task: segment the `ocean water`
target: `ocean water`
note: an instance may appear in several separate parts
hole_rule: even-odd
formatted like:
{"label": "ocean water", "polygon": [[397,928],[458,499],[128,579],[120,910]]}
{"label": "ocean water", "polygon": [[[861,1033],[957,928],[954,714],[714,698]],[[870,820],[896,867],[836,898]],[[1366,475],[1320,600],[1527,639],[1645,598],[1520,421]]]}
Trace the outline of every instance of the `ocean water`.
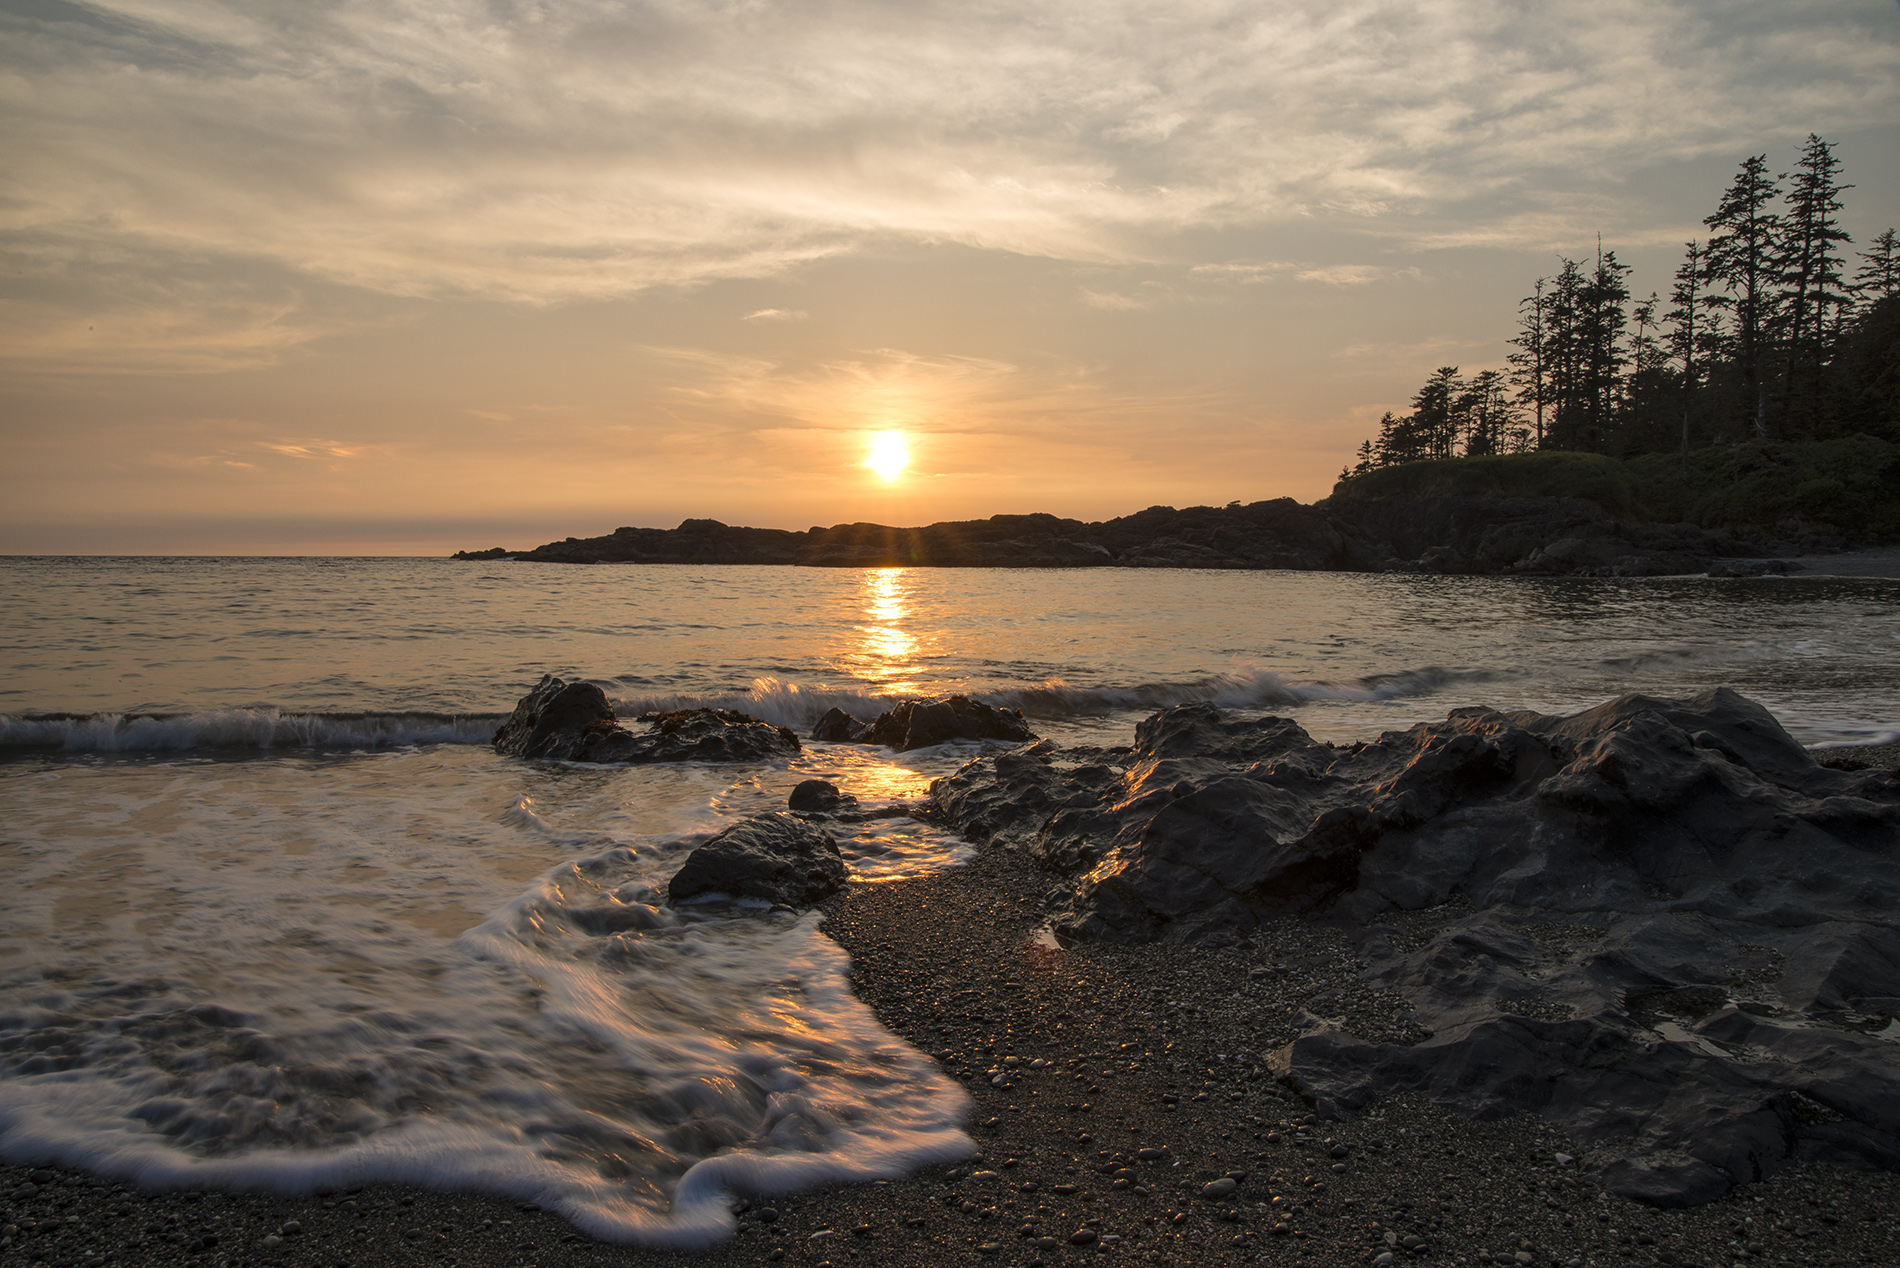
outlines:
{"label": "ocean water", "polygon": [[[1121,742],[1150,710],[1191,699],[1295,717],[1320,739],[1359,740],[1473,704],[1567,712],[1630,690],[1675,695],[1726,683],[1764,702],[1807,744],[1890,741],[1900,729],[1900,581],[1826,579],[1568,581],[1290,573],[613,567],[338,559],[0,559],[0,864],[0,1156],[80,1167],[147,1186],[300,1191],[385,1179],[537,1200],[600,1237],[653,1244],[699,1245],[729,1232],[728,1198],[894,1174],[968,1152],[963,1093],[851,997],[844,955],[804,916],[668,906],[657,897],[692,846],[734,819],[776,807],[799,779],[822,775],[875,806],[913,799],[978,750],[966,744],[910,753],[815,743],[787,763],[606,769],[504,760],[487,745],[500,718],[544,671],[597,680],[627,713],[704,703],[803,728],[834,704],[868,718],[894,697],[959,690],[1023,708],[1038,731],[1065,741]],[[915,821],[891,818],[840,841],[858,881],[876,883],[958,865],[968,846]]]}

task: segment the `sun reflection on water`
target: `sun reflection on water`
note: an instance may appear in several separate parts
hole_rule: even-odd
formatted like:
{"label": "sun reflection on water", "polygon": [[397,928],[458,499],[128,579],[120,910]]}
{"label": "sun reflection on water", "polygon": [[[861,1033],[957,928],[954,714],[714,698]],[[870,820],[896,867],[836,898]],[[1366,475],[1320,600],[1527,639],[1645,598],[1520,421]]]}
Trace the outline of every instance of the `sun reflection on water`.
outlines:
{"label": "sun reflection on water", "polygon": [[873,685],[880,693],[914,691],[917,687],[919,641],[902,625],[910,616],[909,590],[903,568],[866,569],[860,593],[864,619],[858,628],[858,645],[848,657],[854,675]]}

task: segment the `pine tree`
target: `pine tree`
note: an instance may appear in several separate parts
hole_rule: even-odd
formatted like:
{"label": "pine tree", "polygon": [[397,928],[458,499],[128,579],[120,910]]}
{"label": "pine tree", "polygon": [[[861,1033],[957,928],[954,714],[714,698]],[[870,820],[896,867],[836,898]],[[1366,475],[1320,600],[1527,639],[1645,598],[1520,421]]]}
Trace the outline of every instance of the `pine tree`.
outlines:
{"label": "pine tree", "polygon": [[1789,188],[1786,214],[1782,217],[1775,263],[1779,285],[1777,309],[1783,336],[1782,414],[1790,429],[1798,425],[1807,430],[1818,407],[1828,347],[1851,300],[1839,247],[1852,239],[1839,225],[1840,193],[1850,187],[1836,180],[1839,166],[1828,143],[1810,133]]}
{"label": "pine tree", "polygon": [[1629,362],[1622,343],[1627,320],[1626,304],[1631,296],[1625,278],[1631,267],[1617,262],[1614,251],[1599,251],[1596,266],[1580,295],[1581,330],[1580,334],[1581,372],[1580,395],[1583,423],[1582,448],[1592,452],[1606,452],[1625,386],[1622,371]]}
{"label": "pine tree", "polygon": [[1856,274],[1852,289],[1863,302],[1874,302],[1900,294],[1900,250],[1896,246],[1895,229],[1889,228],[1873,239],[1871,251],[1857,253],[1863,264]]}
{"label": "pine tree", "polygon": [[1512,368],[1511,381],[1519,390],[1518,399],[1532,407],[1534,422],[1534,445],[1541,450],[1544,444],[1546,425],[1546,409],[1550,402],[1547,357],[1548,351],[1545,290],[1548,279],[1537,278],[1532,295],[1520,301],[1521,324],[1519,334],[1509,342],[1518,350],[1509,354],[1507,359]]}
{"label": "pine tree", "polygon": [[1437,459],[1455,456],[1464,426],[1457,407],[1464,388],[1457,366],[1440,367],[1413,398],[1412,424],[1418,434],[1425,457]]}
{"label": "pine tree", "polygon": [[1466,425],[1464,452],[1468,457],[1506,452],[1512,427],[1518,422],[1512,407],[1506,375],[1499,370],[1485,370],[1474,376],[1459,397],[1455,409]]}
{"label": "pine tree", "polygon": [[1680,368],[1679,382],[1682,462],[1685,476],[1690,445],[1692,406],[1703,375],[1703,353],[1711,332],[1709,305],[1701,286],[1704,279],[1701,243],[1693,240],[1686,244],[1686,258],[1675,274],[1671,295],[1672,307],[1663,315],[1670,328],[1666,346]]}
{"label": "pine tree", "polygon": [[1734,310],[1736,321],[1736,352],[1746,397],[1753,412],[1752,424],[1757,437],[1767,436],[1767,394],[1763,371],[1773,314],[1775,250],[1780,236],[1779,218],[1769,206],[1781,191],[1767,173],[1766,155],[1748,157],[1716,210],[1704,223],[1713,230],[1704,254],[1704,280],[1724,287],[1728,294],[1710,297],[1711,302]]}
{"label": "pine tree", "polygon": [[1585,294],[1588,284],[1579,262],[1565,258],[1546,295],[1545,320],[1545,360],[1551,411],[1545,443],[1551,448],[1572,449],[1581,448],[1589,414],[1585,402],[1588,324],[1585,313]]}

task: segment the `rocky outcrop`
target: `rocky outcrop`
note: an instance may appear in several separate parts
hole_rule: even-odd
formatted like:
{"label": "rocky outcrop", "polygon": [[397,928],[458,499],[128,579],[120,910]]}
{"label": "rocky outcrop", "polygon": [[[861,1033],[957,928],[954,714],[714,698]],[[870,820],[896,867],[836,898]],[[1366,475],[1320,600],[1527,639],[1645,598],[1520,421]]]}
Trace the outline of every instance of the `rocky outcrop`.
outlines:
{"label": "rocky outcrop", "polygon": [[1351,748],[1317,743],[1290,719],[1233,719],[1204,704],[1166,710],[1141,724],[1131,750],[1067,752],[1047,743],[978,760],[932,786],[931,809],[970,836],[1028,852],[1053,874],[1052,908],[1070,936],[1119,940],[1243,937],[1260,923],[1293,918],[1334,923],[1354,938],[1368,986],[1401,993],[1424,1040],[1410,1045],[1369,1041],[1328,1020],[1324,1000],[1311,1002],[1301,1037],[1275,1054],[1280,1079],[1323,1107],[1347,1109],[1389,1090],[1419,1090],[1483,1117],[1541,1111],[1581,1140],[1613,1189],[1656,1204],[1699,1203],[1794,1156],[1900,1166],[1900,1042],[1900,953],[1900,786],[1890,772],[1827,770],[1787,736],[1767,711],[1726,689],[1681,701],[1628,696],[1569,718],[1473,709]]}
{"label": "rocky outcrop", "polygon": [[903,752],[961,739],[1024,742],[1035,739],[1020,710],[999,708],[958,693],[949,697],[903,701],[866,724],[834,707],[817,721],[810,736],[815,740],[884,745]]}
{"label": "rocky outcrop", "polygon": [[729,827],[693,851],[669,883],[668,896],[674,904],[720,896],[732,900],[789,907],[811,907],[845,888],[847,881],[845,865],[834,838],[795,815],[776,813],[749,818]]}
{"label": "rocky outcrop", "polygon": [[648,724],[644,731],[632,731],[621,724],[602,690],[595,684],[545,675],[538,685],[519,701],[492,741],[498,753],[526,758],[596,763],[733,762],[761,761],[796,755],[801,746],[794,732],[731,710],[707,709],[680,710],[640,719]]}
{"label": "rocky outcrop", "polygon": [[[1788,550],[1786,545],[1709,532],[1687,524],[1643,524],[1613,515],[1595,502],[1580,499],[1485,496],[1352,496],[1342,493],[1309,507],[1288,499],[1220,507],[1155,507],[1109,521],[1088,523],[1044,514],[1003,516],[906,528],[856,522],[800,532],[734,527],[711,520],[688,520],[672,530],[623,527],[604,537],[567,539],[510,556],[528,562],[766,564],[824,567],[1101,567],[1334,570],[1485,574],[1638,576],[1703,572],[1722,559],[1731,575],[1745,575],[1745,561]],[[507,557],[501,548],[455,554],[467,560]]]}

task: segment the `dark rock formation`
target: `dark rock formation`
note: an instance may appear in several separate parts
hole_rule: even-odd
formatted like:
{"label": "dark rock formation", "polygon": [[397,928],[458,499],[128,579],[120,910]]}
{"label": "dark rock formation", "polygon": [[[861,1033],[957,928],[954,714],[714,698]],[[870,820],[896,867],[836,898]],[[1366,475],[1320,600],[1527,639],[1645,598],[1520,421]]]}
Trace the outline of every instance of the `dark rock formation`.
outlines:
{"label": "dark rock formation", "polygon": [[856,798],[844,793],[832,782],[819,779],[801,781],[788,796],[788,809],[794,812],[810,814],[830,814],[855,810],[858,804]]}
{"label": "dark rock formation", "polygon": [[669,900],[675,904],[717,893],[738,900],[807,908],[842,890],[847,880],[844,862],[833,838],[794,815],[776,813],[749,818],[729,827],[693,851],[668,886]]}
{"label": "dark rock formation", "polygon": [[1048,743],[975,761],[931,788],[934,812],[970,835],[1028,851],[1065,880],[1054,901],[1070,934],[1108,939],[1231,938],[1264,921],[1291,917],[1335,922],[1356,939],[1367,982],[1404,995],[1427,1038],[1413,1045],[1368,1042],[1330,1023],[1315,1000],[1301,1036],[1274,1057],[1281,1079],[1323,1107],[1350,1108],[1382,1091],[1421,1090],[1485,1118],[1538,1110],[1575,1134],[1614,1190],[1662,1205],[1705,1201],[1793,1156],[1900,1166],[1900,1044],[1875,1035],[1900,1025],[1900,786],[1890,772],[1824,769],[1762,707],[1722,689],[1683,702],[1628,696],[1568,718],[1472,709],[1349,749],[1318,744],[1289,719],[1234,720],[1203,704],[1167,710],[1142,723],[1129,754],[1066,754]]}
{"label": "dark rock formation", "polygon": [[568,682],[546,674],[541,681],[517,706],[495,735],[494,744],[499,753],[527,758],[599,763],[722,762],[760,761],[795,755],[801,747],[795,733],[732,710],[696,709],[674,711],[645,719],[650,725],[643,733],[623,728],[599,686],[583,681]]}
{"label": "dark rock formation", "polygon": [[470,551],[457,551],[450,558],[465,561],[474,561],[508,559],[512,558],[512,552],[503,547],[498,546],[485,549]]}
{"label": "dark rock formation", "polygon": [[[713,520],[687,520],[673,530],[622,527],[607,536],[550,543],[513,556],[529,562],[596,563],[791,564],[826,567],[1118,567],[1407,571],[1437,573],[1634,576],[1701,572],[1721,558],[1735,576],[1735,560],[1788,551],[1786,543],[1757,542],[1684,524],[1643,524],[1613,515],[1596,502],[1572,498],[1477,496],[1361,496],[1342,493],[1309,507],[1288,499],[1222,507],[1156,507],[1108,521],[1091,524],[1044,514],[1000,516],[904,529],[860,522],[798,532],[729,526]],[[456,554],[459,559],[501,558],[497,549]]]}
{"label": "dark rock formation", "polygon": [[993,739],[1019,743],[1035,739],[1020,710],[1000,708],[959,694],[941,698],[903,701],[865,725],[836,707],[821,717],[811,733],[811,739],[884,745],[903,752],[960,739]]}
{"label": "dark rock formation", "polygon": [[829,742],[855,742],[863,732],[866,725],[839,708],[833,707],[820,717],[810,733],[810,739]]}

